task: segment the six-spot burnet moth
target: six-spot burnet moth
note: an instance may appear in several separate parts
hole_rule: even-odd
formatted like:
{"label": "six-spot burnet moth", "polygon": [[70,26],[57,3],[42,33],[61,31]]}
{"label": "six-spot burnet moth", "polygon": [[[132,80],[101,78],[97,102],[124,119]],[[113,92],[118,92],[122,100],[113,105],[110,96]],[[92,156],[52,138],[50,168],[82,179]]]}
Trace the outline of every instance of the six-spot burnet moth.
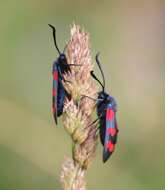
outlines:
{"label": "six-spot burnet moth", "polygon": [[63,112],[64,100],[66,96],[70,96],[69,95],[65,89],[62,83],[62,79],[63,80],[65,81],[63,77],[64,72],[68,72],[70,71],[70,67],[68,63],[67,65],[67,59],[65,53],[61,53],[57,45],[56,38],[56,31],[55,27],[49,24],[53,31],[54,44],[59,54],[59,57],[54,61],[52,69],[53,79],[52,97],[52,108],[53,114],[55,121],[56,125],[57,123],[57,117],[59,117],[62,113]]}
{"label": "six-spot burnet moth", "polygon": [[53,80],[52,97],[53,97],[52,104],[53,115],[55,120],[56,125],[57,123],[57,117],[61,116],[63,112],[64,102],[65,97],[67,97],[69,98],[70,96],[66,90],[65,89],[62,83],[62,79],[65,82],[69,82],[71,81],[66,81],[63,76],[64,72],[66,74],[71,71],[70,67],[73,66],[80,66],[82,65],[72,64],[68,64],[66,56],[64,52],[65,50],[65,48],[64,47],[64,51],[61,53],[57,45],[56,38],[56,31],[55,27],[49,24],[49,25],[52,29],[53,30],[53,34],[54,44],[59,54],[59,56],[53,64],[52,75],[53,73]]}
{"label": "six-spot burnet moth", "polygon": [[113,152],[115,148],[115,145],[117,141],[118,128],[117,125],[116,117],[117,105],[115,100],[114,97],[111,96],[105,92],[105,81],[104,74],[101,67],[100,63],[98,59],[99,54],[97,54],[96,57],[96,62],[101,72],[103,80],[103,83],[100,82],[100,81],[93,72],[94,71],[91,71],[91,75],[95,80],[99,82],[99,83],[102,87],[102,90],[98,93],[97,108],[97,113],[99,121],[99,125],[100,137],[101,142],[104,147],[103,150],[103,162],[106,162]]}
{"label": "six-spot burnet moth", "polygon": [[101,72],[103,80],[103,83],[101,83],[99,79],[96,76],[92,70],[91,72],[91,76],[101,85],[102,89],[98,94],[98,98],[96,99],[93,98],[85,95],[82,96],[85,97],[86,97],[96,101],[97,109],[97,114],[98,118],[93,122],[91,123],[93,124],[99,121],[99,129],[100,139],[103,146],[103,162],[106,162],[111,155],[114,151],[116,142],[117,142],[117,138],[118,130],[116,118],[117,105],[115,100],[114,97],[111,96],[105,92],[105,81],[104,74],[101,67],[100,63],[98,59],[99,54],[97,54],[96,57],[96,62]]}

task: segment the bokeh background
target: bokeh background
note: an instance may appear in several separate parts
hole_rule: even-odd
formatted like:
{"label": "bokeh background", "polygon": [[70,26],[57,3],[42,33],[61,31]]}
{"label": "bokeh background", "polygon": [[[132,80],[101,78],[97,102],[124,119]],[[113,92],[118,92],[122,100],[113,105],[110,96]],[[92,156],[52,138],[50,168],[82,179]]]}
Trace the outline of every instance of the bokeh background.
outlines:
{"label": "bokeh background", "polygon": [[[118,123],[120,131],[116,152],[106,164],[102,164],[102,146],[98,146],[96,158],[87,174],[87,184],[88,190],[114,189],[121,190],[131,189],[136,190],[165,190],[165,138],[164,134],[165,112],[165,84],[165,42],[165,12],[164,1],[152,0],[98,1],[94,0],[90,1],[86,0],[81,1],[71,0],[66,1],[62,0],[56,1],[49,0],[45,1],[33,0],[0,0],[0,190],[51,190],[60,189],[59,176],[60,167],[65,156],[71,156],[71,140],[61,126],[55,127],[51,112],[51,87],[52,81],[51,69],[53,60],[58,56],[53,44],[52,33],[47,24],[50,23],[56,26],[59,46],[62,50],[70,35],[70,27],[73,22],[82,26],[90,33],[93,59],[98,50],[101,54],[100,59],[106,76],[106,88],[118,101]],[[100,75],[96,66],[95,71]]]}

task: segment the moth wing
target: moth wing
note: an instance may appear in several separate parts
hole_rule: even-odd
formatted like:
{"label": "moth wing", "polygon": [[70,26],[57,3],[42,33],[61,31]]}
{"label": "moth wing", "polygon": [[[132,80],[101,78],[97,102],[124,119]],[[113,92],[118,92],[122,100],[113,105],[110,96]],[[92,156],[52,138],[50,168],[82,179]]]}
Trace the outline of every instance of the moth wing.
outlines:
{"label": "moth wing", "polygon": [[106,125],[105,138],[104,143],[103,158],[103,162],[106,162],[113,152],[115,148],[116,139],[117,131],[116,126],[115,111],[113,110],[111,105],[110,104],[107,106],[106,113]]}
{"label": "moth wing", "polygon": [[53,72],[53,81],[52,96],[52,105],[53,115],[55,120],[56,126],[57,124],[57,95],[58,89],[57,91],[58,87],[58,72],[59,71],[55,70]]}

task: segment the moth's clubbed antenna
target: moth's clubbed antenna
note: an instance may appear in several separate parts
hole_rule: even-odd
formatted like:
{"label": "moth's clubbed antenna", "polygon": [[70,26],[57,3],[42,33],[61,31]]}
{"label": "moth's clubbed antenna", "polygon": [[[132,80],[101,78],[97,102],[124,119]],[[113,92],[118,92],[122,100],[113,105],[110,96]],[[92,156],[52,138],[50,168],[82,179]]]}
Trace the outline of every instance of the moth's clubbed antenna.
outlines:
{"label": "moth's clubbed antenna", "polygon": [[95,108],[96,102],[86,96],[92,97],[93,99],[97,99],[97,89],[93,80],[90,73],[93,69],[93,65],[91,59],[89,39],[89,34],[80,29],[80,27],[74,24],[71,29],[71,38],[68,44],[66,49],[67,53],[67,61],[69,65],[76,65],[71,67],[71,72],[64,74],[64,79],[71,82],[62,82],[65,88],[71,97],[68,100],[66,97],[63,112],[63,124],[66,130],[71,137],[73,141],[72,159],[66,159],[63,163],[60,177],[62,185],[64,190],[86,190],[85,175],[86,171],[88,168],[94,157],[97,143],[97,133],[96,123],[91,125],[92,121],[92,114]]}

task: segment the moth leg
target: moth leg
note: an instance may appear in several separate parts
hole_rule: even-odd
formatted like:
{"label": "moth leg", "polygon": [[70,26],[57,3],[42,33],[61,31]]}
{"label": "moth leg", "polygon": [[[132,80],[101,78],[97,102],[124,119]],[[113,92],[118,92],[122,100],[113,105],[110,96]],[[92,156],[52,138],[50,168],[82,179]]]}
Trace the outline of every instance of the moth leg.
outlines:
{"label": "moth leg", "polygon": [[61,79],[65,82],[71,83],[71,81],[65,80],[65,79],[62,74],[60,68],[58,68],[58,71]]}
{"label": "moth leg", "polygon": [[82,64],[67,64],[65,65],[74,66],[82,66]]}
{"label": "moth leg", "polygon": [[[102,116],[102,114],[98,116],[92,123],[88,125],[88,127],[98,122],[98,121]],[[98,128],[99,130],[99,127]]]}
{"label": "moth leg", "polygon": [[88,98],[94,101],[96,101],[96,105],[98,101],[103,101],[103,99],[96,98],[98,99],[94,98],[90,97],[91,96],[81,95],[81,99],[86,98]]}

